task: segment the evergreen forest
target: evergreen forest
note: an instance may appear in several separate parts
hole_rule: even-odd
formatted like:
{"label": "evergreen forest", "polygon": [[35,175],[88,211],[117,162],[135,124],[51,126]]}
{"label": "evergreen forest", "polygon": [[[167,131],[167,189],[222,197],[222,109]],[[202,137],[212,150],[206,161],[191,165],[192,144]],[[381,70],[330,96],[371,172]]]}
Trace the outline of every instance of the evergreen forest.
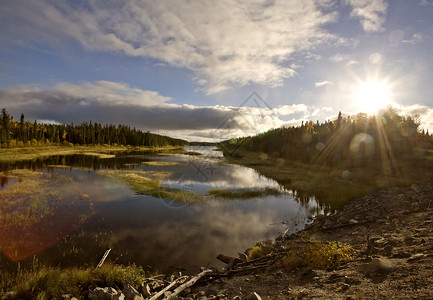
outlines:
{"label": "evergreen forest", "polygon": [[379,115],[373,117],[363,113],[345,117],[340,112],[335,120],[329,120],[323,123],[308,121],[299,126],[285,127],[273,129],[255,136],[243,137],[224,141],[219,144],[225,155],[232,156],[241,156],[246,152],[260,153],[264,157],[270,157],[326,165],[336,167],[357,167],[382,165],[386,163],[391,167],[398,161],[424,157],[427,153],[431,154],[433,147],[433,139],[429,132],[420,129],[419,117],[403,116],[399,115],[390,108]]}
{"label": "evergreen forest", "polygon": [[0,117],[0,147],[12,147],[55,145],[121,145],[162,147],[167,146],[184,146],[189,143],[184,140],[169,137],[139,130],[130,126],[85,122],[79,125],[72,124],[50,124],[26,121],[24,115],[21,114],[19,121],[15,121],[14,117],[9,114],[5,108],[3,108]]}

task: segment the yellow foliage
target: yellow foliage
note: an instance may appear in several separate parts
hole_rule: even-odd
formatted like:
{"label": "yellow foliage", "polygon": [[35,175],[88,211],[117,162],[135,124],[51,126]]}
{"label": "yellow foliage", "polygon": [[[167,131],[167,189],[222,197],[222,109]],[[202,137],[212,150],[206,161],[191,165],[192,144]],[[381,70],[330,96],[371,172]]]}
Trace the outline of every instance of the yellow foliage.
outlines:
{"label": "yellow foliage", "polygon": [[349,260],[353,258],[357,251],[347,244],[338,242],[320,242],[316,240],[310,240],[310,244],[304,253],[304,260],[309,266],[313,268],[326,269],[333,265],[343,261]]}

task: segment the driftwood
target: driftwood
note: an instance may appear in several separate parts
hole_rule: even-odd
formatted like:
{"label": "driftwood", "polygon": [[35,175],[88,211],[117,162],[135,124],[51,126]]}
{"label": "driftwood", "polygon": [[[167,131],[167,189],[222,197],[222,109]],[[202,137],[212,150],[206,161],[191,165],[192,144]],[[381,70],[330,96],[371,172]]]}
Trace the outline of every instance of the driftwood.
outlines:
{"label": "driftwood", "polygon": [[102,258],[96,267],[96,268],[100,268],[102,266],[105,261],[111,250],[111,248],[107,250],[104,254]]}
{"label": "driftwood", "polygon": [[159,298],[161,296],[176,284],[187,278],[189,276],[183,276],[178,278],[172,282],[167,286],[163,289],[148,299],[151,300],[155,300]]}
{"label": "driftwood", "polygon": [[205,270],[203,271],[190,279],[190,280],[176,288],[173,292],[173,293],[169,295],[165,298],[163,299],[168,300],[173,299],[184,290],[192,286],[193,285],[200,279],[209,273],[213,271],[211,270]]}

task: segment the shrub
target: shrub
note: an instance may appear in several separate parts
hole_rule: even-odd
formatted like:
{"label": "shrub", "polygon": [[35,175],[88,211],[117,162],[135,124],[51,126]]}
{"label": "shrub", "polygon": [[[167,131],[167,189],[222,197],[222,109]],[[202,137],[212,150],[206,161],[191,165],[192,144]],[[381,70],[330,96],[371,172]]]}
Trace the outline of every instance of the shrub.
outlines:
{"label": "shrub", "polygon": [[348,244],[337,242],[320,242],[316,240],[310,240],[310,244],[304,253],[304,260],[309,266],[313,268],[326,269],[342,261],[350,260],[358,252]]}

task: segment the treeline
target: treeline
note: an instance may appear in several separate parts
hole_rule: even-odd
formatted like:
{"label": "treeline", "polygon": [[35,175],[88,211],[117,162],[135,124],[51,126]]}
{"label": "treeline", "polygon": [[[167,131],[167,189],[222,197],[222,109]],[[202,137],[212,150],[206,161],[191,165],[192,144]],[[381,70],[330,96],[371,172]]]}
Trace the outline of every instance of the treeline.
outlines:
{"label": "treeline", "polygon": [[81,145],[93,145],[97,144],[141,146],[152,146],[156,147],[169,146],[183,146],[189,143],[184,140],[178,139],[143,131],[123,125],[103,124],[98,123],[86,122],[79,125],[69,124],[49,124],[33,122],[27,122],[22,113],[18,122],[3,108],[0,117],[0,147],[7,147],[34,146],[55,144],[56,145],[68,145],[72,144]]}
{"label": "treeline", "polygon": [[390,109],[378,116],[371,116],[361,113],[355,116],[344,117],[340,112],[336,120],[321,123],[309,121],[299,126],[277,128],[255,136],[228,140],[219,144],[225,155],[234,156],[241,156],[243,151],[255,152],[265,157],[268,156],[311,163],[325,164],[331,166],[342,166],[346,167],[369,166],[380,163],[396,161],[421,155],[429,149],[433,149],[433,139],[429,133],[419,129],[420,124],[417,117],[402,117]]}

